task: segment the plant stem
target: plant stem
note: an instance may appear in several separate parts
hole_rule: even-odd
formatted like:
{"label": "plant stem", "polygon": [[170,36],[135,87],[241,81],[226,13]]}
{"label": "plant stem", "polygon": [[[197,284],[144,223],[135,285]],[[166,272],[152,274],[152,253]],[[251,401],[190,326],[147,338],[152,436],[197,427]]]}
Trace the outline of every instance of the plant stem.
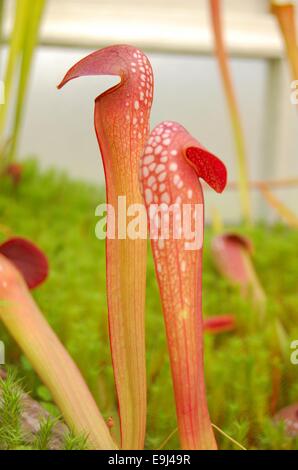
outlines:
{"label": "plant stem", "polygon": [[220,5],[220,0],[210,0],[210,4],[213,27],[214,33],[216,52],[228,104],[229,108],[234,135],[236,149],[237,153],[240,196],[242,211],[244,219],[247,223],[251,223],[252,219],[252,212],[248,181],[249,180],[244,133],[242,128],[240,115],[235,94],[225,46],[223,36]]}
{"label": "plant stem", "polygon": [[35,0],[28,15],[24,37],[23,50],[20,73],[18,89],[14,119],[12,139],[9,156],[9,160],[13,161],[16,155],[19,140],[21,123],[24,110],[24,104],[30,73],[34,51],[38,40],[39,29],[45,5],[45,0]]}
{"label": "plant stem", "polygon": [[0,137],[3,139],[6,123],[6,119],[9,107],[12,87],[15,77],[16,69],[19,61],[21,48],[23,44],[27,17],[31,2],[28,0],[16,0],[16,6],[14,24],[10,39],[8,60],[7,62],[4,80],[5,90],[5,103],[0,108]]}
{"label": "plant stem", "polygon": [[289,62],[292,72],[293,80],[298,80],[298,41],[296,27],[296,17],[295,13],[296,11],[295,6],[293,2],[286,2],[282,4],[275,1],[271,1],[271,8],[273,13],[276,17],[285,42]]}
{"label": "plant stem", "polygon": [[6,327],[25,354],[42,381],[47,386],[70,428],[78,434],[83,434],[87,436],[90,447],[96,449],[115,449],[115,445],[111,437],[108,429],[99,411],[93,398],[76,365],[60,341],[46,321],[33,300],[23,280],[11,263],[7,261],[2,255],[0,259],[4,280],[1,285],[0,292],[0,297],[3,301],[0,306],[0,317]]}
{"label": "plant stem", "polygon": [[233,438],[226,433],[220,428],[214,424],[212,422],[212,427],[216,430],[226,438],[232,442],[234,444],[240,448],[241,450],[246,451],[247,449],[241,444]]}
{"label": "plant stem", "polygon": [[260,188],[261,193],[270,206],[277,212],[282,219],[286,221],[289,226],[293,228],[298,228],[298,217],[282,202],[270,191],[266,185],[261,185]]}
{"label": "plant stem", "polygon": [[[4,0],[0,0],[0,54],[2,54],[3,38],[3,24],[4,6]],[[1,69],[2,57],[0,57],[0,71]]]}

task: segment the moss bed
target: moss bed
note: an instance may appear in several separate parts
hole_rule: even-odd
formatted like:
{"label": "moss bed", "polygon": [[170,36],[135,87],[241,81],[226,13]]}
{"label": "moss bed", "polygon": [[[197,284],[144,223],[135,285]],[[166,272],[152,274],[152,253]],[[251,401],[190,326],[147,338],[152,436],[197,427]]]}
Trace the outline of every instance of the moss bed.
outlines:
{"label": "moss bed", "polygon": [[[259,225],[247,230],[237,226],[237,231],[251,237],[255,246],[255,265],[268,297],[268,308],[264,326],[260,328],[257,314],[251,305],[243,300],[237,291],[218,275],[213,265],[210,252],[211,229],[206,228],[203,287],[204,311],[207,315],[234,314],[237,319],[237,331],[216,336],[205,335],[205,356],[208,397],[212,422],[249,449],[298,449],[298,440],[288,437],[282,425],[273,424],[270,412],[273,396],[277,398],[276,410],[298,401],[298,367],[290,364],[291,342],[298,339],[297,250],[298,232],[281,225],[270,227]],[[5,239],[7,227],[15,235],[27,237],[35,241],[49,257],[51,269],[49,279],[34,295],[46,317],[79,366],[91,389],[105,418],[112,416],[116,420],[116,404],[108,339],[107,314],[105,287],[105,245],[95,237],[95,207],[104,200],[104,192],[84,183],[72,181],[56,171],[40,172],[33,160],[24,165],[22,182],[15,188],[9,179],[1,179],[0,206],[1,241]],[[146,448],[158,449],[171,433],[173,434],[163,448],[179,449],[177,433],[173,432],[176,427],[175,412],[162,316],[151,255],[148,264],[146,319],[147,325],[148,401],[148,424]],[[6,344],[6,363],[16,371],[26,391],[55,416],[59,415],[48,390],[42,385],[29,363],[4,329],[0,325],[0,339]],[[24,444],[16,428],[15,439],[9,440],[5,422],[0,415],[0,448],[21,448]],[[275,327],[277,318],[282,323],[288,336],[284,347],[280,349]],[[237,449],[236,445],[216,431],[216,436],[221,449]],[[12,425],[10,433],[15,433]],[[11,414],[16,413],[12,406]]]}

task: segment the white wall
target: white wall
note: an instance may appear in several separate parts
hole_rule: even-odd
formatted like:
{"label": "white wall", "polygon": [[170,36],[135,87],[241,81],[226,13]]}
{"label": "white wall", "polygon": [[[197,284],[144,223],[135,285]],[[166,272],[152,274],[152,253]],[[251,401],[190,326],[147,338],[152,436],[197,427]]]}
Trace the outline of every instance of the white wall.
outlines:
{"label": "white wall", "polygon": [[[81,176],[97,181],[102,179],[101,166],[99,162],[97,146],[93,130],[93,101],[96,96],[118,81],[116,78],[88,77],[73,81],[60,91],[55,88],[57,84],[71,65],[89,52],[51,49],[44,48],[38,52],[32,78],[21,147],[23,154],[33,153],[38,155],[43,165],[47,166],[53,164],[66,169],[75,177]],[[182,123],[208,147],[219,154],[230,164],[233,160],[234,153],[229,121],[215,60],[208,58],[202,58],[154,55],[150,55],[155,75],[155,97],[152,115],[152,126],[165,119],[173,119]],[[241,100],[242,112],[246,127],[249,151],[253,155],[251,168],[256,178],[261,146],[260,141],[263,123],[262,102],[264,98],[265,72],[265,63],[254,61],[236,61],[233,68],[235,79]],[[230,165],[231,179],[235,178],[232,165]]]}

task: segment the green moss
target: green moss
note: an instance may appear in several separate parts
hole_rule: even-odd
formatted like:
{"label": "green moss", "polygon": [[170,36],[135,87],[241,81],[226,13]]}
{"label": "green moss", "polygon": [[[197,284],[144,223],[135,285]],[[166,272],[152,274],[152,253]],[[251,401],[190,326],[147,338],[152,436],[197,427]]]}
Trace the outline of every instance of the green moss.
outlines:
{"label": "green moss", "polygon": [[[32,409],[31,424],[32,428],[27,424],[31,421],[26,418],[30,415],[29,408],[25,406],[25,402],[28,398],[24,391],[23,386],[17,378],[15,370],[10,368],[5,380],[0,378],[0,450],[48,450],[53,448],[53,444],[57,448],[64,450],[86,450],[86,438],[83,436],[74,436],[64,425],[62,430],[60,419],[49,416],[37,418],[36,411]],[[58,435],[58,427],[60,424],[60,430]]]}
{"label": "green moss", "polygon": [[1,390],[0,399],[0,450],[7,450],[19,448],[23,442],[23,436],[21,428],[21,416],[22,408],[21,397],[22,393],[19,384],[16,379],[14,374],[10,373],[4,382],[0,377],[0,392]]}
{"label": "green moss", "polygon": [[[290,342],[298,337],[297,255],[298,233],[280,225],[269,227],[259,225],[247,231],[238,227],[237,230],[252,237],[255,247],[255,265],[268,296],[268,310],[265,326],[260,328],[257,315],[253,308],[240,297],[239,293],[217,274],[213,265],[210,252],[211,230],[206,230],[203,285],[204,311],[210,314],[235,314],[238,321],[237,332],[214,337],[206,336],[205,347],[207,389],[212,421],[247,448],[276,449],[298,449],[298,443],[286,437],[284,429],[272,424],[270,417],[270,404],[272,396],[272,378],[280,372],[281,384],[278,396],[278,408],[297,401],[298,391],[297,368],[290,363]],[[82,183],[70,181],[66,176],[54,172],[40,173],[33,161],[24,166],[23,182],[15,190],[8,179],[1,181],[0,204],[0,223],[10,228],[15,234],[34,239],[47,254],[50,260],[51,270],[48,282],[34,293],[43,312],[78,364],[92,391],[104,416],[116,418],[117,412],[108,338],[106,297],[105,290],[105,245],[95,237],[95,207],[104,200],[104,191]],[[147,448],[158,448],[176,427],[175,412],[162,316],[151,255],[148,262],[147,304],[148,396],[149,402]],[[25,388],[32,391],[32,395],[56,415],[60,414],[52,402],[50,394],[40,382],[28,362],[5,331],[0,328],[0,335],[7,347],[7,362],[17,365],[19,376],[24,377]],[[275,328],[276,318],[282,323],[288,335],[288,357],[280,354]],[[221,449],[237,448],[224,437],[216,433]],[[176,433],[165,446],[170,449],[178,448],[178,438]],[[76,441],[72,436],[67,444],[69,448],[76,448]]]}

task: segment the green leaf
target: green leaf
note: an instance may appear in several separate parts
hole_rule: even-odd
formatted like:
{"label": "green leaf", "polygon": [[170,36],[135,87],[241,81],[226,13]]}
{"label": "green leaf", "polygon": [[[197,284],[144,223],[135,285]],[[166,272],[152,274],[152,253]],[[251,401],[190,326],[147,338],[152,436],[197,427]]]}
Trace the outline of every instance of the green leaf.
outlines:
{"label": "green leaf", "polygon": [[46,402],[50,402],[53,401],[52,396],[50,392],[46,386],[40,385],[37,389],[37,394],[40,399]]}
{"label": "green leaf", "polygon": [[16,6],[13,30],[12,31],[9,44],[9,53],[4,77],[5,91],[5,103],[0,108],[0,134],[2,138],[4,130],[5,132],[6,120],[9,107],[11,95],[11,90],[15,79],[17,67],[19,62],[20,54],[23,44],[25,32],[25,29],[31,5],[29,0],[16,0]]}
{"label": "green leaf", "polygon": [[20,74],[14,119],[12,139],[10,154],[9,160],[13,160],[16,154],[18,144],[21,125],[24,108],[24,104],[30,76],[30,72],[34,53],[38,40],[39,30],[45,5],[45,0],[35,0],[33,4],[30,1],[30,9],[27,13],[27,19],[24,31],[23,45],[23,49]]}

